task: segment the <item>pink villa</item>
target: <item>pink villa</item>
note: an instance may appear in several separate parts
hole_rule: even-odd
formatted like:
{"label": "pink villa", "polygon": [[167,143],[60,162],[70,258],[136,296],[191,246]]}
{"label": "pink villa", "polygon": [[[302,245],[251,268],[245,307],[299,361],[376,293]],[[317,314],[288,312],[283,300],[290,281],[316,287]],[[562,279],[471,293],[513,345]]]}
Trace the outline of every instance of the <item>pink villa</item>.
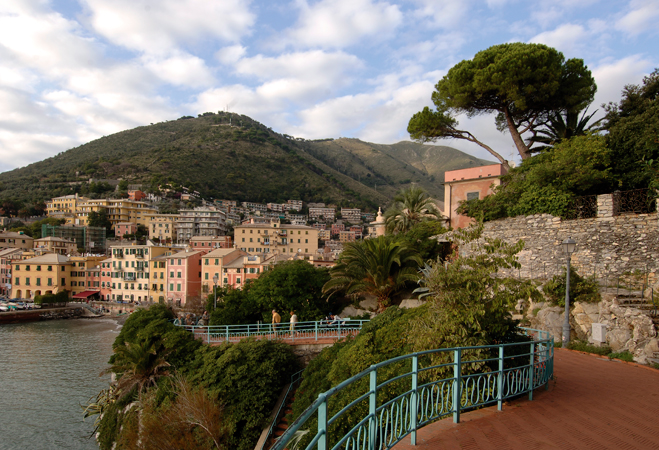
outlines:
{"label": "pink villa", "polygon": [[191,251],[189,248],[184,251],[179,252],[167,257],[167,282],[168,284],[167,299],[182,306],[185,305],[188,298],[199,297],[201,294],[201,287],[202,257],[204,253],[200,251]]}
{"label": "pink villa", "polygon": [[456,211],[462,201],[474,199],[481,199],[493,193],[493,186],[498,186],[500,183],[500,176],[507,174],[507,169],[501,164],[495,164],[486,166],[474,167],[450,171],[445,172],[445,199],[444,203],[445,207],[444,215],[448,218],[449,225],[455,228],[462,228],[467,226],[474,220],[469,217],[457,214]]}
{"label": "pink villa", "polygon": [[127,234],[135,234],[137,231],[137,224],[130,222],[121,222],[116,224],[115,229],[115,235],[120,238]]}
{"label": "pink villa", "polygon": [[100,295],[101,300],[111,300],[112,269],[112,258],[108,258],[100,262],[101,267],[100,282],[101,282]]}

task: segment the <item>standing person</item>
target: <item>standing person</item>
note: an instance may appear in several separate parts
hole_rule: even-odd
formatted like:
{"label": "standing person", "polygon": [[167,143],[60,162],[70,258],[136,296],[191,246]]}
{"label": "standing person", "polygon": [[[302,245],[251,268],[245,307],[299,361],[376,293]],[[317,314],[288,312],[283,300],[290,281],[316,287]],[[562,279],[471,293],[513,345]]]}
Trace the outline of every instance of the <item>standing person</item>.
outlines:
{"label": "standing person", "polygon": [[291,333],[294,333],[295,329],[295,326],[298,321],[298,318],[295,312],[296,311],[291,311],[290,324],[290,329]]}
{"label": "standing person", "polygon": [[273,308],[272,313],[272,322],[273,332],[276,332],[277,323],[278,325],[281,321],[281,317]]}
{"label": "standing person", "polygon": [[204,326],[208,326],[209,317],[207,311],[204,311],[204,312],[201,319],[201,325]]}

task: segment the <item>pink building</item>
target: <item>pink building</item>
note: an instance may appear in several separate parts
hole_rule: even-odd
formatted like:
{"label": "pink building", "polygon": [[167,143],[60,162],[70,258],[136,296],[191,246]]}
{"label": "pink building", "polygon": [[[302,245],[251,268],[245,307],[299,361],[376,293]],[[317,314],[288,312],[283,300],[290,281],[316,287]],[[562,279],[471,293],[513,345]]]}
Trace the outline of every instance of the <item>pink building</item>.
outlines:
{"label": "pink building", "polygon": [[336,224],[336,223],[331,225],[331,234],[332,236],[337,235],[339,235],[341,231],[345,231],[345,225],[343,224]]}
{"label": "pink building", "polygon": [[202,260],[203,252],[186,249],[185,251],[179,252],[167,257],[167,299],[182,306],[191,298],[198,297],[201,295],[201,284]]}
{"label": "pink building", "polygon": [[115,229],[115,235],[120,238],[127,234],[135,234],[137,231],[137,224],[130,222],[121,222],[116,224]]}
{"label": "pink building", "polygon": [[190,238],[189,244],[193,250],[197,251],[201,251],[207,253],[219,248],[228,249],[233,248],[233,241],[231,236],[194,236]]}
{"label": "pink building", "polygon": [[126,193],[128,193],[128,197],[130,200],[139,201],[147,197],[147,196],[143,191],[139,190],[130,190]]}
{"label": "pink building", "polygon": [[500,177],[508,172],[501,163],[490,165],[450,171],[445,172],[445,209],[444,214],[448,219],[450,225],[454,228],[462,228],[468,226],[474,219],[457,214],[456,211],[462,201],[474,199],[481,199],[493,193],[493,187],[500,184]]}
{"label": "pink building", "polygon": [[363,235],[363,228],[360,226],[351,226],[349,230],[350,231],[355,233],[356,240],[357,239],[362,239]]}
{"label": "pink building", "polygon": [[100,264],[101,268],[100,277],[100,296],[101,300],[111,300],[112,270],[112,258],[104,259]]}

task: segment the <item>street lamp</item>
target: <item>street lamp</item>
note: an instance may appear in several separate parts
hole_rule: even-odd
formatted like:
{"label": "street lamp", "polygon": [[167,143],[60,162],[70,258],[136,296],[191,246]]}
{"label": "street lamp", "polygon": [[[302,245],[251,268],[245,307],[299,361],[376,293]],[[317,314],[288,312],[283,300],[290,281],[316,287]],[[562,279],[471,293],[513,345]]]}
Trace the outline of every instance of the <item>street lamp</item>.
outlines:
{"label": "street lamp", "polygon": [[576,243],[570,236],[568,239],[564,240],[561,245],[563,250],[567,257],[566,284],[565,311],[565,315],[563,327],[563,348],[567,348],[570,340],[569,306],[570,299],[569,295],[570,289],[570,270],[571,254],[575,251]]}
{"label": "street lamp", "polygon": [[219,278],[218,274],[217,273],[213,276],[214,290],[214,307],[216,310],[217,302],[217,296],[216,289]]}

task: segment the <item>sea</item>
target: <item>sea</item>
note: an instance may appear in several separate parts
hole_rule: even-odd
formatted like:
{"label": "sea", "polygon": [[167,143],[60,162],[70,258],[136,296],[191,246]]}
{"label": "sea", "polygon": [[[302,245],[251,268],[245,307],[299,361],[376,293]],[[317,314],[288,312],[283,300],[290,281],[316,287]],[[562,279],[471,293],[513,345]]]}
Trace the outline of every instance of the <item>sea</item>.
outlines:
{"label": "sea", "polygon": [[109,385],[110,375],[99,375],[108,365],[109,358],[112,353],[112,344],[121,327],[112,319],[71,319],[0,325],[0,450],[59,450],[98,450],[98,445],[92,436],[94,417],[83,420],[83,408],[88,402]]}

